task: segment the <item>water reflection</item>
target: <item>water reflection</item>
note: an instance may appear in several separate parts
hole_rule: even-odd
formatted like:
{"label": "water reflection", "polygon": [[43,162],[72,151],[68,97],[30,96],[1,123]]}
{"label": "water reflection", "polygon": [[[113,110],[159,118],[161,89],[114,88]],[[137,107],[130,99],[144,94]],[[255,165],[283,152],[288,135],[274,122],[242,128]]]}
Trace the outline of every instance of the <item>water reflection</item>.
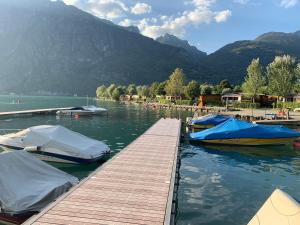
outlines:
{"label": "water reflection", "polygon": [[256,211],[271,193],[276,188],[281,188],[296,198],[300,197],[298,190],[300,183],[300,155],[298,151],[294,151],[291,146],[265,147],[261,148],[255,147],[231,146],[197,146],[191,145],[187,142],[183,142],[181,147],[182,151],[182,160],[180,173],[181,177],[179,189],[179,209],[178,224],[230,225],[240,225],[247,224]]}

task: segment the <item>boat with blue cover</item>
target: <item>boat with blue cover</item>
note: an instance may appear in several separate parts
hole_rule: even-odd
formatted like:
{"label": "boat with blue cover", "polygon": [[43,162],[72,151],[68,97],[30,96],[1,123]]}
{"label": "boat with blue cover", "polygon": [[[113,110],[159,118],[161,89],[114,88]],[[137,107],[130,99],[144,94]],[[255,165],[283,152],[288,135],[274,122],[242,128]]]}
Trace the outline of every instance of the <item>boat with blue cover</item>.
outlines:
{"label": "boat with blue cover", "polygon": [[223,123],[217,126],[203,131],[192,133],[190,135],[190,140],[199,142],[217,144],[240,145],[269,145],[284,144],[292,141],[300,136],[300,132],[295,131],[290,129],[283,126],[275,125],[262,125],[250,123],[233,118],[231,118]]}
{"label": "boat with blue cover", "polygon": [[206,129],[211,128],[222,123],[226,121],[231,117],[218,114],[212,114],[204,116],[194,119],[191,120],[191,125],[193,129]]}

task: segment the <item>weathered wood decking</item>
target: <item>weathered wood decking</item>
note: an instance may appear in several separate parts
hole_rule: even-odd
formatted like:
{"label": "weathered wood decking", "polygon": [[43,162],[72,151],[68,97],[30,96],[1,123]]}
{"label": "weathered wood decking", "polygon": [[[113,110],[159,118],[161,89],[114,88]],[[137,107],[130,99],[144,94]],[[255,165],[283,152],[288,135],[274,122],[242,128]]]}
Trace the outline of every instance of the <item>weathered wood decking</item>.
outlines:
{"label": "weathered wood decking", "polygon": [[58,111],[61,110],[65,110],[70,108],[70,107],[68,108],[56,108],[38,109],[24,110],[18,111],[0,112],[0,117],[13,116],[20,116],[35,115],[50,114],[54,114]]}
{"label": "weathered wood decking", "polygon": [[156,225],[170,224],[173,199],[173,191],[175,182],[177,163],[177,157],[180,135],[181,121],[174,119],[161,119],[142,135],[117,155],[103,165],[77,186],[48,207],[43,211],[26,222],[25,224],[106,224],[114,225],[133,224]]}

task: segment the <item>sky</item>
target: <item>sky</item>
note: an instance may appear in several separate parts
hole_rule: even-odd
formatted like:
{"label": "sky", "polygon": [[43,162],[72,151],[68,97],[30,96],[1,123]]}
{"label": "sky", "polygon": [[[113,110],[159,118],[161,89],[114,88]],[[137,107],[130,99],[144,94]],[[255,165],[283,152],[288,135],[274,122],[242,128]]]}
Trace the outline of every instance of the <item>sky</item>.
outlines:
{"label": "sky", "polygon": [[227,44],[240,40],[251,40],[264,33],[273,31],[284,32],[294,32],[300,30],[300,0],[137,0],[61,0],[69,5],[73,5],[98,17],[106,19],[123,26],[128,26],[132,25],[137,26],[140,30],[141,34],[152,38],[156,38],[167,33],[175,35],[180,38],[188,41],[199,49],[208,53],[212,53]]}

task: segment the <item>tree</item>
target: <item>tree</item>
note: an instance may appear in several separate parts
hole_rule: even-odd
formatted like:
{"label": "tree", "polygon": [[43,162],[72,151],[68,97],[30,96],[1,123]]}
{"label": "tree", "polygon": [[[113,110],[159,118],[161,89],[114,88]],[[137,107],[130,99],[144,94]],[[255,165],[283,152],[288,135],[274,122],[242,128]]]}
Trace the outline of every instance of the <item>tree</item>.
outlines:
{"label": "tree", "polygon": [[144,96],[143,95],[143,87],[141,86],[137,86],[136,89],[137,95],[140,97]]}
{"label": "tree", "polygon": [[255,103],[255,98],[257,95],[261,90],[265,83],[265,79],[264,81],[262,66],[261,66],[259,58],[255,59],[253,59],[251,63],[248,67],[247,70],[247,76],[245,77],[245,81],[242,86],[242,89],[244,93],[248,96],[252,98],[253,103]]}
{"label": "tree", "polygon": [[187,97],[187,98],[192,100],[193,99],[196,97],[198,97],[200,93],[200,87],[198,83],[194,80],[193,80],[189,82],[185,89],[185,94]]}
{"label": "tree", "polygon": [[177,96],[181,95],[183,93],[183,89],[184,85],[185,76],[182,69],[178,68],[176,68],[174,72],[173,72],[169,78],[169,79],[166,84],[165,89],[165,90],[168,95]]}
{"label": "tree", "polygon": [[112,95],[112,99],[118,101],[120,100],[120,96],[122,95],[122,88],[121,87],[117,87],[113,90]]}
{"label": "tree", "polygon": [[240,85],[236,85],[233,89],[234,94],[235,93],[238,93],[242,91],[242,87]]}
{"label": "tree", "polygon": [[136,95],[137,94],[136,87],[134,84],[130,84],[127,88],[127,94],[131,96],[134,95]]}
{"label": "tree", "polygon": [[167,83],[167,81],[165,81],[161,83],[160,82],[157,90],[157,95],[166,95],[166,91],[165,90]]}
{"label": "tree", "polygon": [[222,90],[226,88],[232,88],[228,80],[222,80],[219,85],[221,90]]}
{"label": "tree", "polygon": [[149,97],[150,95],[150,90],[148,86],[147,85],[143,85],[142,88],[142,96],[145,97]]}
{"label": "tree", "polygon": [[108,97],[112,99],[113,98],[112,95],[113,92],[116,87],[116,85],[115,84],[111,84],[106,90]]}
{"label": "tree", "polygon": [[203,95],[208,95],[212,94],[212,87],[210,85],[206,84],[202,85],[200,87],[200,94]]}
{"label": "tree", "polygon": [[106,86],[104,85],[99,86],[96,90],[96,94],[97,98],[101,98],[106,97]]}
{"label": "tree", "polygon": [[155,83],[152,83],[149,89],[149,93],[151,97],[156,97],[154,96],[158,95],[159,83],[157,82],[153,82]]}
{"label": "tree", "polygon": [[222,91],[221,95],[222,93],[222,95],[231,93],[232,91],[232,89],[230,88],[224,88]]}
{"label": "tree", "polygon": [[283,97],[287,97],[291,93],[293,89],[293,85],[296,80],[297,76],[297,65],[295,59],[288,55],[283,55],[285,56],[279,56],[275,57],[274,61],[267,66],[267,73],[268,83],[269,89],[271,93],[272,94]]}

